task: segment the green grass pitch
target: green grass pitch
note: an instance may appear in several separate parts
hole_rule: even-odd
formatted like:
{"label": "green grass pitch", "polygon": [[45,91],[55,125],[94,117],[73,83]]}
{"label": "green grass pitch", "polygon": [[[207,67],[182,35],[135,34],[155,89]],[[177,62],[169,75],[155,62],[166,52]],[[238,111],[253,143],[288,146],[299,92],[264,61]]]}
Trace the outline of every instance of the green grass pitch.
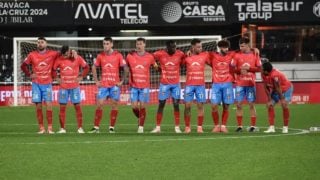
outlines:
{"label": "green grass pitch", "polygon": [[[67,113],[67,134],[41,135],[35,134],[38,130],[33,107],[0,107],[0,179],[126,179],[277,179],[318,179],[320,175],[320,133],[310,133],[303,131],[312,126],[320,126],[320,105],[290,105],[291,117],[289,135],[282,135],[281,129],[277,129],[277,133],[269,135],[263,133],[268,124],[265,105],[257,105],[257,122],[261,132],[249,133],[245,131],[241,133],[234,133],[236,123],[234,106],[231,107],[228,125],[230,133],[226,134],[211,134],[212,122],[210,110],[210,106],[206,104],[204,134],[197,134],[194,126],[191,134],[175,134],[174,129],[171,105],[166,106],[161,135],[148,133],[154,128],[156,106],[148,106],[147,117],[144,134],[137,134],[137,122],[132,113],[130,106],[120,106],[119,113],[115,134],[109,134],[107,130],[109,122],[109,112],[110,108],[106,106],[100,128],[100,134],[76,134],[76,123],[73,106],[69,106]],[[95,106],[83,106],[85,132],[92,128]],[[282,112],[279,105],[276,109],[276,128],[282,128]],[[59,130],[58,117],[58,108],[54,107],[54,131]],[[246,106],[244,124],[249,125],[248,110]],[[196,111],[192,111],[192,125],[196,124]],[[184,130],[183,114],[181,114],[181,126]],[[181,104],[181,112],[183,112],[183,108]]]}

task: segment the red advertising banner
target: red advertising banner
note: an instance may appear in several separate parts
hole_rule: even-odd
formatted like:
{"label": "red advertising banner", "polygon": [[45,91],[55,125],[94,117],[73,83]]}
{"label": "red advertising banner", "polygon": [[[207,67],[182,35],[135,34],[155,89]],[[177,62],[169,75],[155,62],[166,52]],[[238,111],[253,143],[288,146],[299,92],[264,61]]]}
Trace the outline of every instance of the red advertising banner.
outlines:
{"label": "red advertising banner", "polygon": [[[293,82],[294,90],[293,92],[292,103],[297,104],[316,103],[320,103],[320,97],[317,90],[320,89],[320,82]],[[81,85],[81,94],[82,104],[87,105],[94,105],[96,102],[97,87],[94,85]],[[0,106],[9,106],[13,105],[13,100],[14,94],[12,85],[0,85]],[[32,105],[32,98],[31,85],[24,85],[18,87],[18,105]],[[128,86],[122,86],[120,100],[120,104],[130,104],[130,94]],[[257,85],[257,103],[265,103],[267,99],[264,90],[263,85],[260,81]],[[152,88],[150,91],[150,104],[158,104],[158,89]],[[58,103],[58,96],[59,86],[53,86],[53,101],[56,106]],[[206,88],[207,95],[207,99],[211,98],[210,97],[210,84],[207,84]],[[183,98],[183,94],[184,90],[182,89],[181,95],[181,99]]]}

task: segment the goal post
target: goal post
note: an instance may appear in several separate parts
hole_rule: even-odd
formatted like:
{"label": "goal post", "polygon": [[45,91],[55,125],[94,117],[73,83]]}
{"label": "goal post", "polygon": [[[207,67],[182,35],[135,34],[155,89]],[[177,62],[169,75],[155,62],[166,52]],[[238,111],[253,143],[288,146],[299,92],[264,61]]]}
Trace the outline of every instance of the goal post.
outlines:
{"label": "goal post", "polygon": [[[16,106],[32,104],[31,99],[31,80],[24,75],[24,73],[20,70],[20,66],[23,61],[30,52],[36,50],[36,45],[37,37],[14,37],[13,42],[14,55],[13,62],[13,99],[12,105]],[[104,37],[47,37],[48,49],[57,50],[58,52],[63,45],[69,45],[71,48],[76,50],[86,61],[91,67],[94,62],[97,54],[103,51],[102,40],[103,42]],[[218,41],[222,39],[222,36],[218,35],[195,35],[191,36],[141,36],[147,40],[146,46],[146,50],[151,53],[157,50],[165,48],[165,42],[168,40],[175,40],[177,44],[177,48],[185,52],[190,48],[190,43],[191,39],[196,38],[201,39],[203,46],[203,50],[207,51],[211,51],[215,49]],[[131,51],[135,49],[135,40],[139,37],[135,37],[111,37],[114,41],[114,49],[122,53],[124,57]],[[94,82],[92,78],[92,74],[91,71],[85,79],[81,83],[84,95],[84,96],[90,94],[91,100],[84,104],[94,104],[95,98],[91,99],[94,92],[87,92],[92,90],[94,86]],[[152,70],[151,73],[151,84],[159,84],[160,78],[160,73]],[[206,81],[211,80],[211,69],[206,67]],[[57,93],[55,93],[53,100],[55,104]],[[151,95],[150,99],[157,98],[155,95]],[[185,81],[185,78],[182,74],[181,81]],[[128,93],[127,89],[123,90]],[[54,89],[59,88],[54,86]],[[125,88],[129,88],[126,85]]]}

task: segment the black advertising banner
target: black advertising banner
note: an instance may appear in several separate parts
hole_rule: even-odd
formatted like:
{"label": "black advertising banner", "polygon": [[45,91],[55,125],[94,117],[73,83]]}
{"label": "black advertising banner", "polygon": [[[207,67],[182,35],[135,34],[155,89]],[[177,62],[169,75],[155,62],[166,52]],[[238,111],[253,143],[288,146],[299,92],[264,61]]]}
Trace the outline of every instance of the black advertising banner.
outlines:
{"label": "black advertising banner", "polygon": [[196,25],[204,25],[227,24],[227,5],[225,0],[220,0],[212,1],[208,0],[188,1],[169,1],[160,0],[156,1],[105,1],[93,2],[89,1],[83,2],[74,2],[74,21],[76,25],[87,25],[110,26],[156,26],[162,26]]}
{"label": "black advertising banner", "polygon": [[72,2],[61,2],[39,1],[0,1],[0,26],[17,26],[21,27],[28,26],[52,26],[71,25],[73,24],[72,13]]}
{"label": "black advertising banner", "polygon": [[320,1],[314,0],[289,0],[285,1],[281,0],[230,0],[229,3],[230,21],[233,23],[241,22],[239,23],[262,23],[266,24],[271,23],[277,23],[281,22],[286,23],[293,23],[316,22],[320,22]]}
{"label": "black advertising banner", "polygon": [[320,23],[320,0],[234,0],[165,0],[121,0],[91,1],[86,1],[0,1],[0,26],[28,27],[57,27],[82,25],[87,26],[114,27],[139,27],[162,26],[191,26],[226,25],[236,23],[261,23],[265,24],[282,23],[290,24],[295,23]]}

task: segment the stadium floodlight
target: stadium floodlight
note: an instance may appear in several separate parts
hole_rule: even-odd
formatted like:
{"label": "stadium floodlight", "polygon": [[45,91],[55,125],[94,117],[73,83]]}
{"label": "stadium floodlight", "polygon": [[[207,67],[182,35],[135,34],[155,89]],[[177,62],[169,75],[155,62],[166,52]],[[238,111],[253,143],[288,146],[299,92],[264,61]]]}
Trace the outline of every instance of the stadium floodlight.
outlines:
{"label": "stadium floodlight", "polygon": [[[14,83],[13,81],[14,89],[14,96],[12,104],[15,106],[19,105],[30,104],[31,102],[31,80],[25,76],[20,69],[20,66],[23,61],[30,52],[36,50],[36,43],[37,37],[16,37],[14,40]],[[70,48],[77,50],[78,54],[82,56],[90,66],[94,63],[97,54],[103,51],[102,40],[103,42],[104,37],[47,37],[48,45],[48,49],[59,50],[64,45],[69,45]],[[150,52],[165,48],[165,42],[168,40],[175,40],[178,48],[186,53],[190,48],[190,41],[194,38],[199,38],[202,42],[204,50],[210,51],[215,49],[218,41],[223,38],[219,35],[202,35],[198,36],[150,36],[144,37],[147,41],[146,50]],[[130,52],[135,49],[135,41],[138,37],[131,36],[129,37],[112,37],[114,41],[114,48],[122,53],[124,57]],[[152,70],[151,73],[151,83],[153,84],[153,88],[158,88],[157,84],[159,84],[160,76],[159,72]],[[91,72],[81,83],[86,91],[93,91],[84,87],[94,85]],[[211,68],[207,66],[205,74],[207,82],[211,82]],[[181,81],[185,82],[185,70],[183,67],[181,74]],[[156,97],[150,96],[151,99]]]}

